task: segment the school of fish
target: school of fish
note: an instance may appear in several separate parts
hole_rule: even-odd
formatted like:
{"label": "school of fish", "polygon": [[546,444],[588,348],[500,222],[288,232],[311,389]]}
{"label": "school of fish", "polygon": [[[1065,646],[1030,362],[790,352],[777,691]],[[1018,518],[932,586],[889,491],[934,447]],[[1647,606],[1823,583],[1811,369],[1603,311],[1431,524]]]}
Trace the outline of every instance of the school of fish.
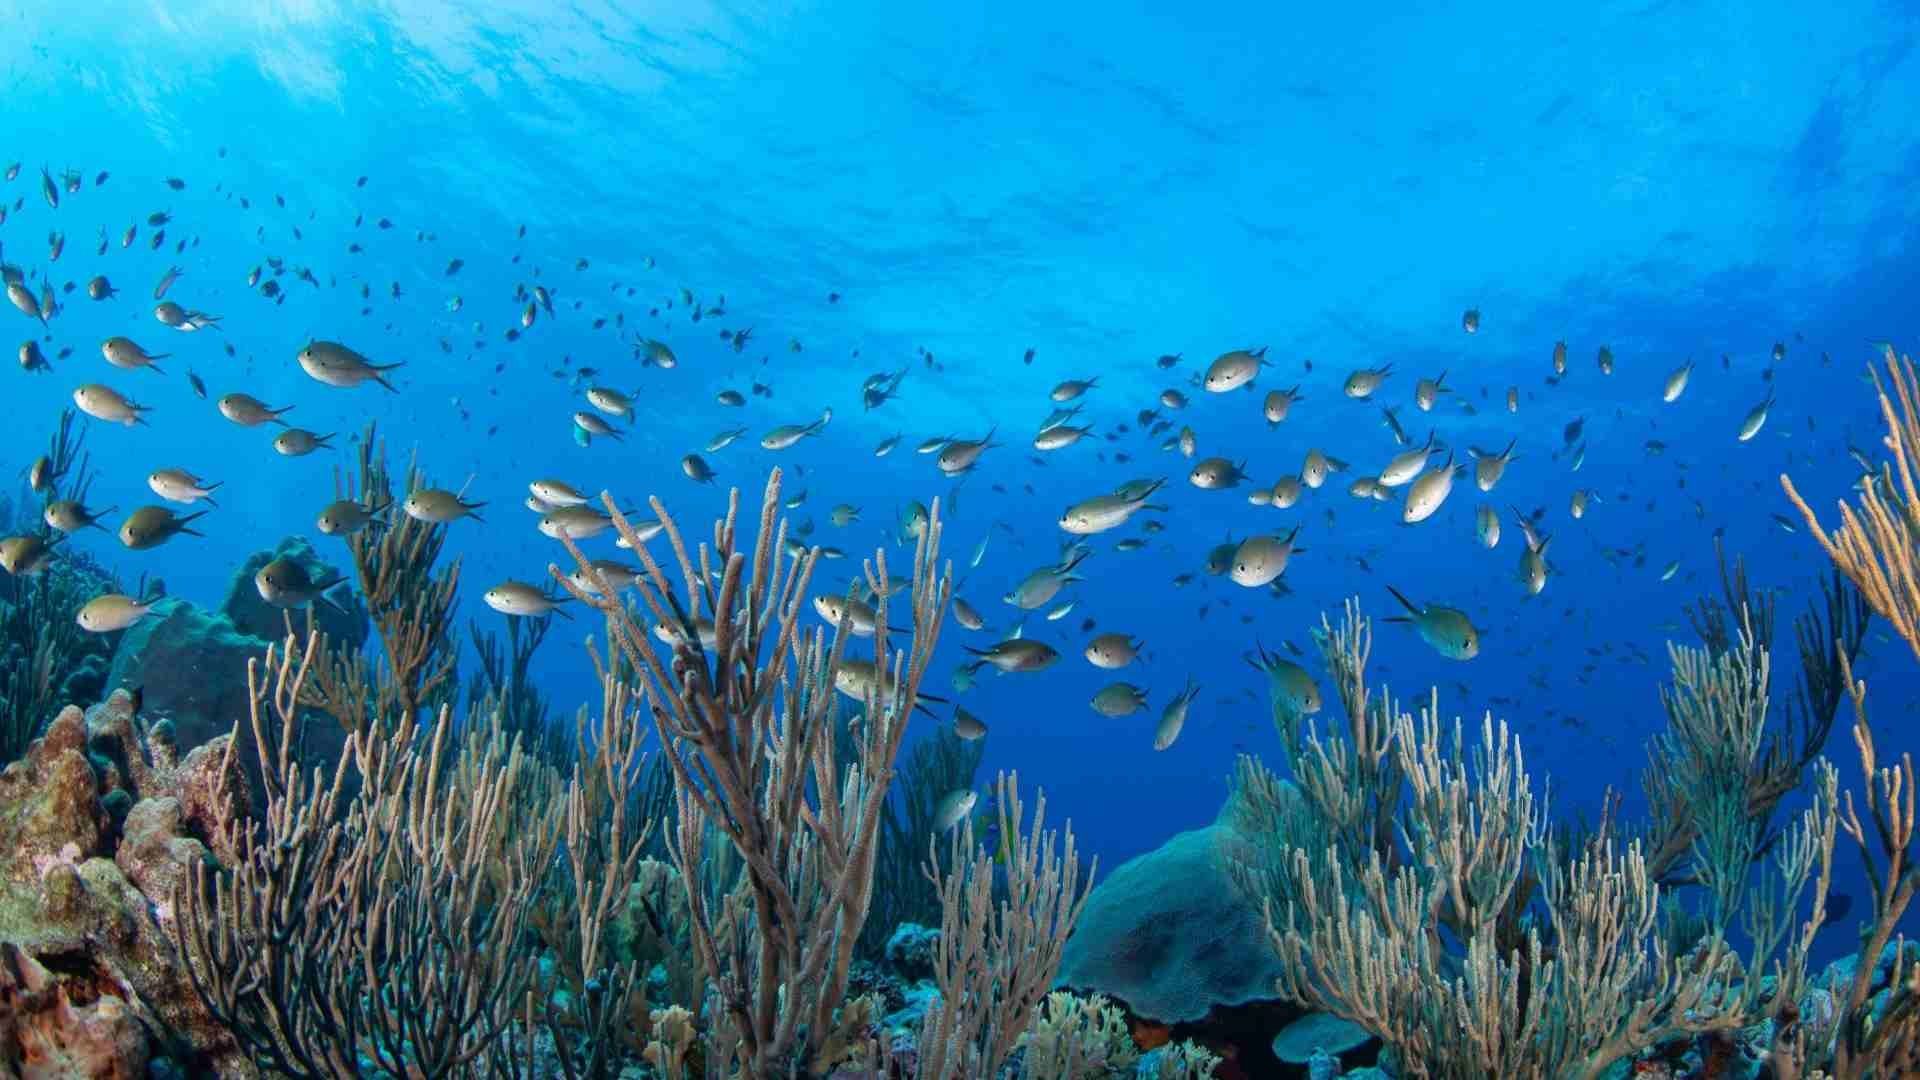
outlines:
{"label": "school of fish", "polygon": [[[1145,685],[1139,672],[1156,636],[1174,630],[1074,622],[1081,640],[1063,652],[1053,627],[1075,612],[1080,585],[1117,582],[1141,572],[1118,557],[1148,548],[1171,514],[1205,513],[1237,499],[1262,511],[1345,497],[1396,514],[1409,543],[1451,546],[1469,535],[1487,550],[1503,543],[1503,521],[1521,534],[1509,588],[1517,603],[1549,590],[1557,571],[1554,510],[1508,506],[1499,488],[1510,467],[1531,457],[1567,475],[1566,521],[1581,521],[1614,498],[1574,483],[1589,448],[1583,416],[1562,428],[1562,446],[1523,448],[1516,432],[1502,447],[1451,443],[1444,431],[1456,417],[1475,415],[1470,350],[1444,370],[1401,372],[1395,362],[1355,363],[1327,378],[1278,347],[1219,344],[1199,363],[1179,352],[1122,362],[1058,383],[1031,404],[1039,423],[1024,427],[995,402],[999,420],[974,431],[899,433],[840,453],[924,457],[925,485],[990,476],[1004,513],[1057,522],[1059,549],[1036,565],[1004,553],[986,570],[996,529],[988,528],[967,558],[953,619],[968,635],[955,693],[983,673],[1033,678],[1074,655],[1110,680],[1088,699],[1090,710],[1118,724],[1159,712],[1141,741],[1160,751],[1175,745],[1202,690],[1190,676],[1176,684]],[[270,305],[284,305],[291,289],[355,293],[364,306],[403,287],[318,269],[314,260],[264,253],[255,263],[212,265],[191,229],[164,208],[122,226],[86,219],[86,195],[110,176],[41,170],[37,188],[55,227],[38,258],[0,244],[0,268],[22,334],[18,355],[22,378],[58,378],[72,385],[72,406],[102,425],[149,428],[219,421],[260,430],[265,448],[293,459],[337,448],[340,432],[294,425],[319,409],[299,400],[264,400],[222,373],[217,397],[198,369],[237,352],[223,318],[169,296],[192,293],[197,281],[224,274]],[[672,386],[717,327],[721,356],[763,349],[768,333],[731,315],[724,293],[698,297],[691,289],[612,281],[610,301],[558,285],[517,254],[507,271],[521,280],[472,325],[471,342],[441,338],[441,352],[472,358],[490,341],[527,339],[555,320],[581,322],[621,343],[620,370],[577,365],[568,357],[554,375],[565,376],[577,407],[551,417],[554,435],[587,449],[670,411],[682,417],[704,410]],[[0,538],[0,568],[17,576],[44,573],[68,536],[101,529],[133,551],[203,536],[228,477],[205,475],[207,465],[146,459],[134,443],[108,457],[109,467],[142,475],[157,502],[93,508],[72,500],[45,501],[41,530]],[[566,567],[568,580],[584,592],[630,588],[641,570],[618,555],[604,488],[630,488],[631,463],[581,456],[580,476],[526,475],[525,528],[599,548],[591,573]],[[1282,515],[1205,551],[1175,552],[1172,583],[1194,582],[1196,572],[1257,594],[1284,596],[1301,562],[1332,566],[1341,538],[1332,502],[1319,532]],[[842,439],[832,405],[795,409],[775,404],[772,368],[720,391],[709,408],[737,418],[657,473],[713,485],[722,472],[714,462],[740,440],[776,456],[810,441]],[[379,333],[347,318],[264,350],[307,376],[315,395],[405,395],[420,359],[390,357]],[[1438,656],[1466,663],[1496,645],[1464,603],[1486,604],[1486,582],[1382,584],[1399,622]],[[503,525],[463,489],[417,488],[387,503],[313,499],[311,529],[323,538],[383,527],[395,514],[476,531]],[[1007,486],[1052,458],[1097,452],[1103,473],[1133,461],[1119,440],[1143,437],[1170,462],[1092,484],[1069,506],[1034,507]],[[1344,410],[1342,445],[1289,445],[1277,440],[1267,461],[1210,453],[1208,431],[1229,415],[1297,429],[1307,410]],[[487,607],[509,618],[568,617],[569,599],[545,565],[478,590]],[[1255,641],[1246,659],[1265,678],[1270,701],[1303,714],[1317,713],[1324,699],[1307,667]],[[877,596],[862,582],[817,593],[813,613],[857,638],[901,631],[881,624]],[[348,584],[336,576],[314,581],[299,564],[277,559],[257,572],[255,585],[272,606],[299,609]],[[915,370],[938,373],[945,365],[923,348],[913,359],[857,380],[860,412],[871,414],[905,395]],[[1701,375],[1693,360],[1639,361],[1648,401],[1683,410]],[[98,342],[99,357],[59,333],[70,304],[125,306],[117,333]],[[96,634],[122,631],[148,616],[155,598],[103,595],[78,616],[81,628]],[[151,322],[114,279],[134,272],[120,253],[142,238],[166,263],[152,290]],[[1107,401],[1134,421],[1097,422],[1090,407],[1130,368],[1166,385],[1150,401]],[[169,416],[146,393],[159,380],[184,379],[207,408],[202,416]],[[929,508],[910,499],[890,511],[893,541],[910,545],[928,525]],[[1548,390],[1571,377],[1567,342],[1540,342],[1538,363]],[[1774,395],[1768,390],[1724,437],[1736,444],[1765,430]],[[819,541],[811,517],[789,531],[790,553],[816,547],[827,559],[846,549]],[[444,263],[443,313],[469,312],[468,301],[453,290],[468,259]],[[881,677],[850,660],[838,689],[859,698]],[[255,237],[266,247],[304,240],[297,214]],[[857,502],[839,502],[825,515],[832,530],[850,530],[867,518]],[[953,730],[964,739],[987,734],[988,723],[960,707],[950,708]],[[1592,346],[1599,378],[1630,378],[1609,345]],[[644,543],[662,530],[638,505],[618,504]],[[50,492],[58,478],[44,457],[25,468],[35,492]],[[1481,401],[1494,392],[1517,415],[1525,399],[1520,386],[1475,386]],[[216,184],[212,196],[238,213],[255,209],[253,197]],[[1645,550],[1597,545],[1602,559],[1645,561]],[[173,201],[189,182],[175,176],[155,186],[156,201]],[[360,214],[351,232],[399,228],[389,218]],[[1471,498],[1471,534],[1442,511]],[[963,818],[972,802],[955,793],[941,815]],[[971,574],[1006,582],[997,604]],[[1458,329],[1482,333],[1482,312],[1465,310]],[[31,191],[9,201],[18,230]],[[99,240],[90,250],[65,242],[92,229]],[[796,487],[784,504],[796,512],[809,497]],[[1784,363],[1785,343],[1773,345],[1768,365]],[[1429,428],[1417,438],[1402,425],[1418,418]],[[1342,558],[1369,571],[1366,552]],[[709,644],[711,612],[696,627]],[[665,643],[683,629],[656,626]],[[1664,565],[1660,581],[1675,576],[1678,561]]]}

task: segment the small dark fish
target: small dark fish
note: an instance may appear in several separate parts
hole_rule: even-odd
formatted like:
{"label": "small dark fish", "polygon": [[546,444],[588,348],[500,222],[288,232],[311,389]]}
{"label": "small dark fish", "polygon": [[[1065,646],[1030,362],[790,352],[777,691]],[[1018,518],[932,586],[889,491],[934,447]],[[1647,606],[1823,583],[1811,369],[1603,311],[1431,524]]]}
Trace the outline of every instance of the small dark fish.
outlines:
{"label": "small dark fish", "polygon": [[106,171],[101,171],[95,176],[94,183],[96,187],[101,186],[109,179],[110,173]]}
{"label": "small dark fish", "polygon": [[188,378],[191,386],[196,396],[203,400],[207,398],[207,389],[202,379],[193,371],[188,370]]}
{"label": "small dark fish", "polygon": [[183,179],[171,177],[166,180],[167,187],[175,191],[179,191],[184,190],[187,185]]}
{"label": "small dark fish", "polygon": [[1035,349],[1031,348],[1027,348],[1024,354],[1023,363],[1030,366],[1033,361],[1035,356]]}
{"label": "small dark fish", "polygon": [[1567,424],[1563,430],[1563,440],[1566,445],[1571,446],[1579,440],[1584,426],[1584,417],[1579,417]]}
{"label": "small dark fish", "polygon": [[1847,893],[1834,892],[1829,895],[1827,899],[1822,923],[1822,927],[1834,925],[1847,916],[1851,909],[1853,901],[1851,895]]}

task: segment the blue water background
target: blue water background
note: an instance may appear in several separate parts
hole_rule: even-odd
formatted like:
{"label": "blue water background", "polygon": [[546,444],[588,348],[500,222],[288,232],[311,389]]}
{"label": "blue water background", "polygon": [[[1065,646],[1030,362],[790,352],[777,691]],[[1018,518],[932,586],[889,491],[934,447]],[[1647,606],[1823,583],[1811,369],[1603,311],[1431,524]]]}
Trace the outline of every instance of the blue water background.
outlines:
{"label": "blue water background", "polygon": [[[955,490],[910,445],[933,434],[1000,435],[950,515],[946,544],[966,596],[1000,629],[1014,621],[999,595],[1058,553],[1060,509],[1137,475],[1168,475],[1166,531],[1131,555],[1098,538],[1070,617],[1026,626],[1068,655],[1052,672],[983,678],[962,701],[991,725],[987,768],[1015,768],[1109,865],[1213,817],[1236,750],[1275,754],[1260,678],[1239,659],[1257,640],[1310,647],[1308,628],[1355,593],[1377,617],[1395,613],[1384,586],[1470,610],[1485,630],[1485,654],[1465,666],[1439,659],[1399,626],[1376,627],[1374,673],[1411,702],[1439,683],[1443,711],[1475,722],[1496,696],[1561,815],[1594,809],[1608,784],[1636,792],[1671,639],[1690,641],[1681,605],[1715,586],[1713,529],[1781,596],[1781,642],[1826,564],[1809,538],[1778,527],[1784,470],[1826,511],[1856,477],[1847,444],[1878,452],[1879,419],[1861,376],[1877,339],[1913,344],[1920,130],[1915,13],[1903,4],[1434,5],[1427,14],[1146,5],[645,4],[32,3],[0,15],[1,159],[25,162],[0,233],[7,260],[42,270],[49,228],[69,236],[55,281],[108,273],[124,294],[105,304],[70,295],[50,334],[75,352],[50,378],[4,373],[4,461],[26,465],[77,383],[100,379],[155,407],[150,430],[91,426],[99,505],[152,503],[144,475],[172,464],[227,482],[205,538],[129,554],[103,533],[78,541],[127,575],[158,574],[175,594],[215,605],[245,554],[312,526],[345,453],[286,459],[191,396],[183,372],[295,409],[304,427],[349,434],[370,420],[441,483],[488,502],[487,521],[454,526],[468,616],[497,626],[478,590],[565,558],[519,506],[528,478],[557,475],[635,503],[653,493],[702,533],[725,493],[687,482],[676,461],[735,423],[751,434],[709,460],[753,501],[769,465],[785,465],[821,540],[856,552],[887,543],[900,505]],[[1522,599],[1512,519],[1496,552],[1477,547],[1467,477],[1437,518],[1413,528],[1331,485],[1283,512],[1184,484],[1187,463],[1138,433],[1134,415],[1170,385],[1195,399],[1175,420],[1269,485],[1314,446],[1375,470],[1396,450],[1373,405],[1340,398],[1348,370],[1392,361],[1384,394],[1416,435],[1432,425],[1452,447],[1519,445],[1495,505],[1546,508],[1555,573],[1542,598]],[[1086,704],[1110,676],[1079,661],[1081,618],[1146,638],[1152,714],[1110,722]],[[1200,573],[1212,544],[1300,523],[1303,546],[1279,601]],[[1859,671],[1871,683],[1883,756],[1914,747],[1915,660],[1877,624]],[[643,416],[622,442],[572,443],[563,356],[638,394]],[[318,387],[292,361],[309,335],[339,340],[402,369],[399,395]],[[1098,375],[1085,415],[1120,437],[1032,460],[1029,440],[1059,379]],[[581,621],[554,633],[538,663],[541,686],[565,709],[591,698]],[[1185,379],[1223,349],[1266,344],[1275,363],[1252,393],[1204,396]],[[152,321],[150,289],[170,262],[187,269],[170,298],[225,316],[224,334],[175,335]],[[617,312],[679,352],[678,370],[640,369],[625,342],[588,324]],[[182,256],[117,244],[123,226],[163,208],[197,245]],[[1151,751],[1153,717],[1189,674],[1206,687],[1177,746]],[[97,341],[116,332],[173,355],[167,377],[106,368]],[[285,279],[282,307],[246,289],[246,273],[271,254],[316,269],[326,290]],[[560,312],[509,344],[516,282],[550,287]],[[1776,340],[1788,344],[1766,430],[1737,444]],[[775,455],[755,445],[765,428],[808,418],[835,409],[825,435]],[[50,212],[32,184],[41,165],[85,171],[89,187]],[[698,325],[645,313],[684,287],[730,314]],[[1300,382],[1307,398],[1278,430],[1260,420],[1259,392]],[[864,413],[861,379],[910,365],[900,401]],[[1445,371],[1458,393],[1425,418],[1410,405],[1413,378]],[[950,624],[929,689],[944,695],[962,645],[990,642]],[[1664,375],[1689,357],[1699,366],[1680,403],[1659,402]],[[1590,444],[1580,473],[1556,450],[1577,416]],[[757,380],[775,396],[723,410],[713,395]],[[1552,342],[1570,343],[1570,377],[1547,387]],[[861,524],[836,531],[825,516],[840,501],[861,506]],[[752,325],[755,346],[737,356],[716,332]],[[1601,497],[1582,522],[1566,514],[1574,487]],[[1844,716],[1830,749],[1854,775]],[[872,446],[898,432],[902,450],[876,460]],[[1618,358],[1611,379],[1595,370],[1601,344]],[[1465,308],[1484,312],[1478,335],[1460,332]]]}

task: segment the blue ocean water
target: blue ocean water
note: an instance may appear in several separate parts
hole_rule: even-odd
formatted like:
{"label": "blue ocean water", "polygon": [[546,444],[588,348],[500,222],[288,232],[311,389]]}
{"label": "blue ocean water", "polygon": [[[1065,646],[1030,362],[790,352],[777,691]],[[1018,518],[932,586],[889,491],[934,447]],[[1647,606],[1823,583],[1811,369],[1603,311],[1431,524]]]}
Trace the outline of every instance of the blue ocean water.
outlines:
{"label": "blue ocean water", "polygon": [[[1880,341],[1912,342],[1920,136],[1915,14],[1902,4],[1463,5],[1413,14],[1096,5],[917,10],[882,5],[98,3],[80,10],[32,1],[0,15],[1,160],[25,163],[5,197],[4,257],[61,282],[107,273],[123,294],[100,304],[72,294],[47,329],[54,374],[6,373],[4,459],[25,467],[80,381],[104,380],[153,407],[151,428],[88,427],[100,506],[151,503],[143,477],[166,464],[226,482],[204,537],[128,553],[105,532],[76,540],[112,567],[211,606],[248,552],[312,528],[367,421],[439,481],[490,505],[449,544],[464,560],[464,615],[497,626],[478,591],[566,559],[520,506],[528,479],[556,475],[636,504],[653,494],[697,528],[779,464],[822,543],[909,559],[892,537],[904,502],[942,497],[960,590],[1001,631],[1018,621],[999,596],[1060,553],[1062,508],[1136,476],[1167,476],[1165,530],[1131,553],[1100,537],[1065,619],[1024,623],[1066,656],[1052,671],[946,685],[975,636],[949,624],[933,685],[990,724],[985,769],[1017,768],[1108,866],[1213,818],[1237,751],[1275,755],[1261,677],[1241,661],[1254,645],[1311,647],[1309,629],[1354,594],[1375,617],[1397,613],[1385,586],[1468,610],[1486,635],[1479,658],[1450,663],[1396,625],[1376,628],[1374,672],[1411,701],[1437,683],[1446,714],[1511,720],[1561,814],[1595,810],[1607,786],[1636,791],[1645,740],[1660,729],[1665,640],[1691,641],[1682,604],[1718,589],[1713,533],[1781,595],[1782,622],[1813,596],[1826,563],[1808,536],[1781,528],[1783,471],[1826,511],[1858,475],[1848,445],[1878,457],[1879,417],[1861,376]],[[1396,452],[1381,402],[1419,439],[1431,427],[1451,448],[1518,446],[1494,505],[1544,510],[1555,573],[1536,599],[1515,582],[1516,529],[1491,553],[1474,542],[1475,493],[1463,479],[1438,516],[1415,527],[1331,483],[1286,512],[1247,503],[1316,447],[1372,470]],[[1080,661],[1084,619],[1144,638],[1151,712],[1113,722],[1087,706],[1111,676]],[[189,391],[189,368],[217,395],[242,389],[339,438],[339,451],[288,460]],[[1279,599],[1203,573],[1214,544],[1300,525],[1302,547]],[[1913,748],[1913,658],[1876,623],[1860,667],[1878,708],[1882,752]],[[1249,485],[1203,492],[1135,418],[1171,386],[1193,400],[1166,418],[1194,429],[1202,453],[1246,463]],[[404,366],[394,395],[318,387],[292,361],[313,336]],[[1060,380],[1099,377],[1082,414],[1101,438],[1043,456],[1027,446]],[[582,364],[640,402],[622,440],[573,441]],[[591,698],[582,618],[550,636],[537,675],[560,708]],[[1250,391],[1210,396],[1189,381],[1217,353],[1263,344],[1271,362]],[[928,437],[994,433],[1003,444],[956,484],[910,447]],[[178,336],[152,320],[151,286],[170,264],[185,270],[168,297],[224,317],[220,331]],[[165,377],[103,366],[97,342],[116,333],[171,355]],[[1204,687],[1180,742],[1156,754],[1152,719],[1189,676]],[[270,255],[317,274],[272,303],[245,280]],[[736,424],[750,436],[712,456],[718,486],[689,483],[677,462]],[[557,310],[510,343],[518,283],[550,288]],[[829,408],[835,419],[819,437],[768,453],[757,435]],[[84,172],[85,188],[50,210],[35,189],[39,168]],[[1371,404],[1341,396],[1348,371],[1391,362],[1394,373]],[[1299,383],[1306,398],[1278,428],[1261,419],[1261,394]],[[904,367],[899,400],[863,410],[862,379]],[[631,353],[636,333],[671,344],[677,369],[641,368]],[[1424,415],[1411,404],[1414,379],[1444,372],[1453,393]],[[1771,393],[1775,405],[1758,438],[1736,442],[1740,419]],[[1679,402],[1661,403],[1665,375],[1690,358],[1698,368]],[[714,395],[758,381],[773,393],[729,410]],[[169,212],[167,247],[150,250],[146,215]],[[838,502],[860,506],[861,522],[836,530],[825,515]],[[1586,450],[1577,473],[1562,432],[1579,418]],[[1569,375],[1549,386],[1551,347],[1569,343]],[[681,290],[727,314],[691,324]],[[1582,520],[1567,514],[1576,488],[1598,496]],[[50,229],[68,237],[60,262],[45,260]],[[1852,775],[1843,719],[1831,752]],[[752,327],[741,353],[718,334]]]}

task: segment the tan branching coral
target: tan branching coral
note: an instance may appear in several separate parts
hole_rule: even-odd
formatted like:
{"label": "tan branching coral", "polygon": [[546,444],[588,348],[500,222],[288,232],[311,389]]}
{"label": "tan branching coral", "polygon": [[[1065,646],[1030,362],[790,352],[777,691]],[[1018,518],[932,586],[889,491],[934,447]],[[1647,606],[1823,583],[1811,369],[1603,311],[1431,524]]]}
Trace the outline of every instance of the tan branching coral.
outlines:
{"label": "tan branching coral", "polygon": [[[452,632],[460,566],[458,557],[435,570],[446,541],[447,525],[426,523],[393,509],[397,499],[384,445],[370,424],[359,443],[358,472],[352,477],[336,475],[336,498],[358,500],[370,512],[386,512],[391,519],[379,527],[362,528],[346,538],[365,605],[382,642],[385,664],[374,663],[358,650],[324,648],[307,684],[303,703],[331,714],[348,731],[356,730],[375,715],[413,714],[451,700],[457,688],[458,640]],[[424,472],[410,464],[404,479],[407,492],[426,486]]]}
{"label": "tan branching coral", "polygon": [[[939,522],[937,507],[917,545],[910,598],[913,640],[903,655],[891,649],[885,633],[875,636],[871,668],[848,667],[846,626],[830,634],[801,628],[818,549],[782,561],[787,531],[779,519],[780,473],[775,469],[766,487],[751,555],[740,547],[738,490],[708,544],[690,554],[686,536],[658,499],[650,500],[680,573],[676,586],[610,496],[603,503],[645,570],[636,583],[643,616],[674,642],[663,662],[640,621],[569,538],[564,543],[596,591],[581,590],[555,567],[551,573],[574,597],[604,613],[611,645],[637,673],[674,777],[678,805],[669,848],[688,888],[693,945],[714,984],[718,1051],[732,1053],[741,1073],[756,1078],[785,1074],[797,1057],[812,1062],[833,1039],[854,949],[871,903],[878,824],[910,711],[942,625],[951,590],[951,572],[938,570]],[[700,887],[711,828],[740,858],[739,886],[716,895]],[[839,761],[832,726],[841,722],[834,688],[854,684],[863,705],[856,761]],[[889,625],[885,552],[877,552],[864,571],[879,599],[878,624]],[[711,647],[702,645],[711,618]]]}
{"label": "tan branching coral", "polygon": [[[1300,784],[1290,788],[1251,760],[1242,762],[1236,797],[1246,821],[1277,829],[1271,846],[1236,852],[1238,879],[1265,902],[1271,940],[1283,964],[1280,994],[1350,1020],[1386,1041],[1411,1077],[1593,1078],[1632,1053],[1677,1036],[1735,1030],[1787,1008],[1805,984],[1805,955],[1823,912],[1837,818],[1834,774],[1823,768],[1817,802],[1774,843],[1771,882],[1747,888],[1749,851],[1728,863],[1726,885],[1753,943],[1744,959],[1725,940],[1725,911],[1692,949],[1670,952],[1660,931],[1661,895],[1638,841],[1619,841],[1610,824],[1575,845],[1553,831],[1524,767],[1517,736],[1487,716],[1473,741],[1440,724],[1437,695],[1414,717],[1364,686],[1365,622],[1351,605],[1341,629],[1320,636],[1349,715],[1344,734],[1321,735],[1297,715],[1276,718]],[[1727,738],[1756,724],[1754,694],[1764,697],[1766,661],[1742,654],[1724,663],[1681,657],[1678,694],[1707,704],[1686,711],[1701,721],[1679,737]],[[1812,918],[1796,924],[1798,902],[1811,885]]]}
{"label": "tan branching coral", "polygon": [[[394,1076],[470,1076],[511,1022],[535,969],[525,920],[531,894],[546,881],[560,830],[557,803],[533,807],[517,798],[529,761],[517,746],[504,745],[481,723],[461,738],[445,705],[428,729],[404,714],[390,728],[382,716],[352,734],[330,780],[299,760],[302,692],[323,642],[313,633],[301,644],[293,635],[249,668],[252,740],[267,789],[266,818],[231,838],[240,858],[226,871],[198,866],[174,899],[178,914],[175,935],[200,997],[262,1067],[295,1077],[358,1077],[363,1057]],[[499,816],[509,805],[533,816],[518,821],[504,844]],[[348,794],[349,772],[358,773],[358,789]]]}
{"label": "tan branching coral", "polygon": [[[603,1076],[615,1071],[622,1049],[643,1051],[646,1024],[636,1022],[649,1014],[644,988],[649,974],[635,957],[614,955],[613,924],[627,911],[643,865],[642,854],[657,821],[633,818],[626,792],[637,783],[647,760],[641,748],[647,729],[638,691],[593,653],[601,690],[598,724],[590,726],[584,711],[578,723],[572,781],[558,796],[565,810],[561,873],[534,913],[533,924],[556,955],[554,983],[540,988],[547,1002],[546,1021],[563,1073],[570,1078]],[[553,991],[564,983],[565,996]]]}
{"label": "tan branching coral", "polygon": [[1886,381],[1873,375],[1886,432],[1883,443],[1892,457],[1891,465],[1863,478],[1856,508],[1840,503],[1841,524],[1829,534],[1786,474],[1779,478],[1784,491],[1836,568],[1858,587],[1875,613],[1886,619],[1920,659],[1920,517],[1920,386],[1910,357],[1897,357],[1890,346],[1885,349]]}
{"label": "tan branching coral", "polygon": [[[1038,797],[1031,826],[1023,835],[1017,775],[1001,774],[995,786],[999,836],[1007,846],[1003,852],[976,845],[971,819],[960,827],[951,840],[947,871],[941,872],[936,841],[930,841],[926,873],[938,891],[943,918],[933,966],[941,1000],[929,1008],[921,1034],[917,1075],[923,1080],[957,1080],[996,1076],[1017,1045],[1058,971],[1062,949],[1086,903],[1098,860],[1090,867],[1084,888],[1080,882],[1078,860],[1070,824],[1056,854],[1056,835],[1045,831],[1045,797]],[[996,900],[995,877],[1004,865],[1004,896]]]}

